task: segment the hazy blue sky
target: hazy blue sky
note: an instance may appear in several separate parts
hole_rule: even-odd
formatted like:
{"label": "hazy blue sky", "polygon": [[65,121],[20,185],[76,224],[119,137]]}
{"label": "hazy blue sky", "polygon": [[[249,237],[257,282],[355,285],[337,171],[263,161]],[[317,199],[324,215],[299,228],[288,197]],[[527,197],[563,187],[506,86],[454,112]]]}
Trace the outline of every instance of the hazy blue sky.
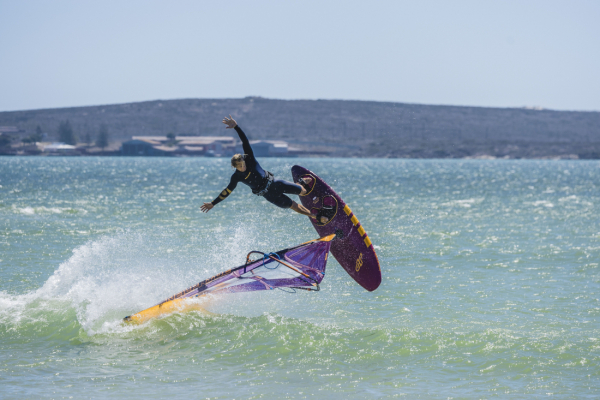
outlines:
{"label": "hazy blue sky", "polygon": [[161,99],[259,96],[284,99],[351,99],[417,103],[509,107],[534,106],[570,110],[600,110],[600,1],[486,1],[321,1],[59,1],[0,0],[0,111],[118,103]]}

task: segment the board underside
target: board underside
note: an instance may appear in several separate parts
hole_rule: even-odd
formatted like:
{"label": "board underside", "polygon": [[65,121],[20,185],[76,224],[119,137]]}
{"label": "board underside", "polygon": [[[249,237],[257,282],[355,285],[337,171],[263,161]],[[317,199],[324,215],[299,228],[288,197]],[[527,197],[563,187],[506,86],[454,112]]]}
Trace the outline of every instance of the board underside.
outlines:
{"label": "board underside", "polygon": [[182,313],[192,311],[198,311],[205,314],[212,314],[203,308],[197,301],[197,299],[187,298],[181,298],[172,300],[159,304],[137,313],[128,317],[127,322],[143,323],[151,319],[176,312]]}
{"label": "board underside", "polygon": [[337,230],[342,232],[343,238],[333,241],[330,251],[339,263],[354,280],[368,291],[374,291],[380,284],[382,279],[380,265],[372,243],[364,228],[350,208],[332,188],[313,172],[303,167],[297,165],[292,167],[292,175],[295,183],[301,178],[308,178],[313,180],[308,186],[309,192],[305,195],[300,197],[302,204],[314,214],[324,207],[329,208],[326,213],[333,217],[325,225],[311,218],[312,224],[320,236],[335,234]]}

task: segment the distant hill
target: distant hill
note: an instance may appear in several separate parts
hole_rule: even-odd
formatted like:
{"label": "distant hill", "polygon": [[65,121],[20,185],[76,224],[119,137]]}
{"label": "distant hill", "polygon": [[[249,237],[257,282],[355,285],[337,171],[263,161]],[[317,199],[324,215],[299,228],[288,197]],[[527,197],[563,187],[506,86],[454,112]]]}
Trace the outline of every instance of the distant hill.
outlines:
{"label": "distant hill", "polygon": [[600,113],[509,108],[494,108],[426,105],[384,102],[327,100],[280,100],[251,97],[240,99],[198,99],[164,100],[112,105],[5,112],[0,112],[0,126],[14,126],[24,131],[18,134],[24,137],[33,133],[38,125],[46,132],[51,140],[57,140],[59,122],[68,119],[80,141],[88,135],[95,139],[101,124],[107,125],[111,141],[125,141],[134,136],[153,136],[171,133],[178,135],[233,135],[221,123],[222,117],[231,114],[252,139],[280,139],[307,150],[330,152],[330,156],[363,157],[452,158],[473,157],[544,158],[577,158],[600,159]]}

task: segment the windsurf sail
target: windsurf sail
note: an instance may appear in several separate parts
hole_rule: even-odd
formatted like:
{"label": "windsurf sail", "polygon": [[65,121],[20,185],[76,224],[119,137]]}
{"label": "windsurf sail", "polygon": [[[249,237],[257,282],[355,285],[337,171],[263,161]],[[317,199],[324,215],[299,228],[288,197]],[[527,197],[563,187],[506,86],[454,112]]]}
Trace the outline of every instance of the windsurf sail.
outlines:
{"label": "windsurf sail", "polygon": [[188,299],[208,294],[244,292],[278,289],[292,291],[299,289],[316,291],[320,290],[319,285],[324,277],[327,260],[332,240],[337,236],[333,234],[328,236],[313,240],[291,248],[269,253],[265,253],[258,251],[252,251],[247,255],[245,264],[228,270],[202,281],[148,309],[124,318],[127,322],[143,322],[154,317],[188,308],[183,301]]}

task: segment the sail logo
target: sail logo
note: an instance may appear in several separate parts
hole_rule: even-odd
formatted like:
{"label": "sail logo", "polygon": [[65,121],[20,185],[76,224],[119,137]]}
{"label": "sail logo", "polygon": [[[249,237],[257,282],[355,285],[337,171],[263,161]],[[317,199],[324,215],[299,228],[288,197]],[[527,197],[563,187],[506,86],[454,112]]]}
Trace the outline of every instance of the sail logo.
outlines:
{"label": "sail logo", "polygon": [[361,252],[360,254],[356,261],[355,271],[358,272],[359,272],[363,264],[363,255]]}

